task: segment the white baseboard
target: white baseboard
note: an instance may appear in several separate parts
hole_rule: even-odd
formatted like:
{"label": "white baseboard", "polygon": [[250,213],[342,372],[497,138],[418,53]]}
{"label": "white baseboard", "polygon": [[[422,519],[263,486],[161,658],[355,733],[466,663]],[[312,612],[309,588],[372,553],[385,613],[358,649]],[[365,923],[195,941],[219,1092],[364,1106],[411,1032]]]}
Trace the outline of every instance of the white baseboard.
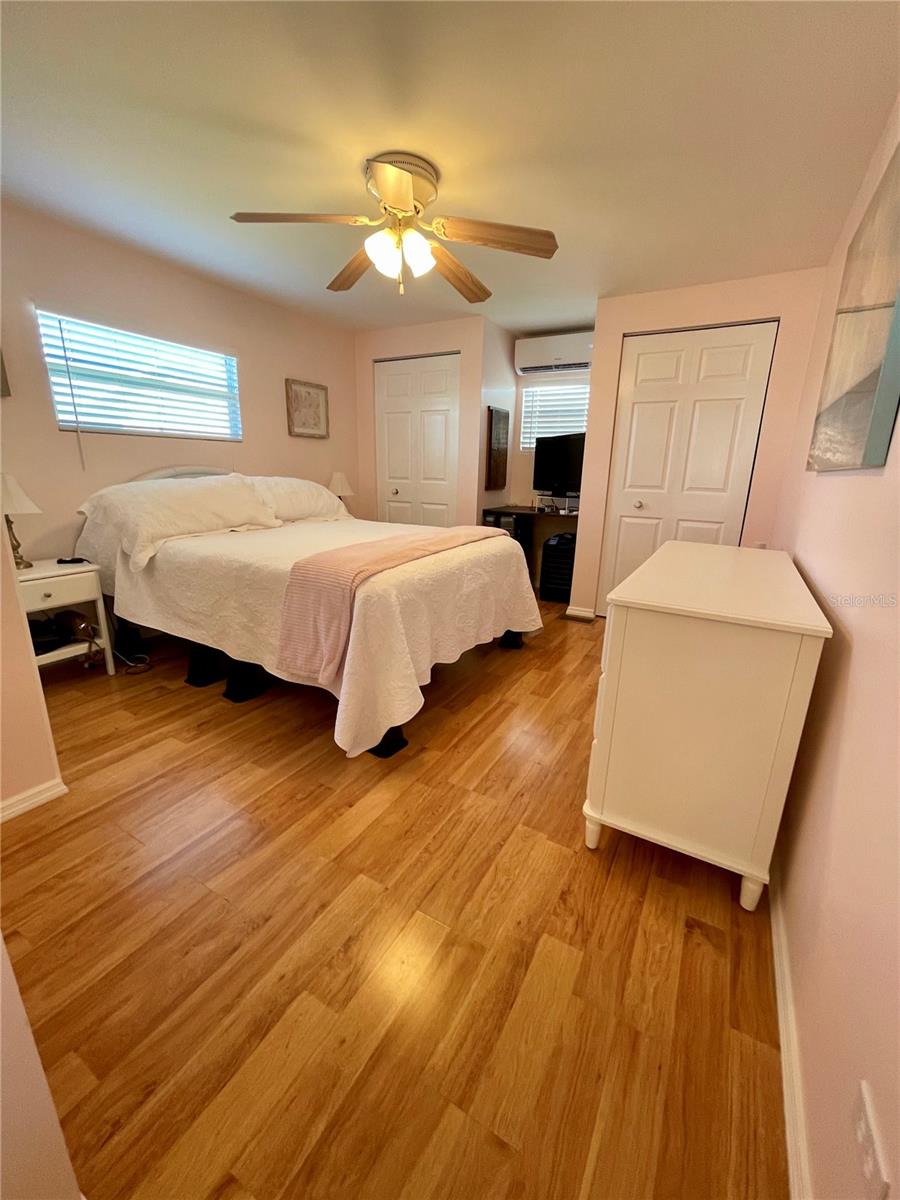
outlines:
{"label": "white baseboard", "polygon": [[591,622],[596,619],[596,615],[593,610],[574,606],[568,606],[565,616],[569,618],[582,621]]}
{"label": "white baseboard", "polygon": [[55,779],[22,792],[16,795],[0,801],[0,821],[4,821],[67,793],[68,789],[58,775]]}
{"label": "white baseboard", "polygon": [[774,965],[781,1057],[786,1140],[791,1200],[813,1200],[806,1126],[803,1085],[786,930],[779,891],[779,879],[776,864],[773,864],[773,875],[770,884],[770,904]]}

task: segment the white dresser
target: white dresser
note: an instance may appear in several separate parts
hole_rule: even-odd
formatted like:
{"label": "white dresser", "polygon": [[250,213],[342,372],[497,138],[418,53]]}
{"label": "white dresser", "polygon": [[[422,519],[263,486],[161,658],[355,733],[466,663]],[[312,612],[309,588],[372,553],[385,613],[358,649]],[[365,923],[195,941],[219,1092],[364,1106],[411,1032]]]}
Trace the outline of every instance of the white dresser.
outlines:
{"label": "white dresser", "polygon": [[764,886],[822,647],[833,631],[785,552],[670,541],[610,593],[586,801],[586,844],[595,849],[604,824],[695,856],[743,875],[740,904],[753,911]]}

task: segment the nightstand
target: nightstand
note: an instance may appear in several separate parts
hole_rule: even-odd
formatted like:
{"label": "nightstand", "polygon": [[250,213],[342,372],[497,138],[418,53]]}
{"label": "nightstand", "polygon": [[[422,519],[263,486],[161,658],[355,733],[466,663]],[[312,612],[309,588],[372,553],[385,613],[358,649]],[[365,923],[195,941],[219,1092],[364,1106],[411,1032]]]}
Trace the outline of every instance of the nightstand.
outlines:
{"label": "nightstand", "polygon": [[[98,565],[87,563],[61,565],[55,559],[37,560],[32,567],[16,572],[25,611],[31,613],[89,603],[95,606],[96,619],[92,622],[100,631],[94,644],[103,650],[107,673],[111,675],[116,674],[103,598],[100,587]],[[40,666],[87,654],[90,647],[87,642],[77,641],[39,655],[35,659]]]}

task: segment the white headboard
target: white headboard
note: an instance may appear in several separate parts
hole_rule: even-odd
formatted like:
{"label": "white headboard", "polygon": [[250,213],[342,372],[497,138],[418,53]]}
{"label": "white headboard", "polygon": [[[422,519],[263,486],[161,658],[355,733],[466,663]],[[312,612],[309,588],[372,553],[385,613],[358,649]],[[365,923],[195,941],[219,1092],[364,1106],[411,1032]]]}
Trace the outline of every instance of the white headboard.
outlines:
{"label": "white headboard", "polygon": [[186,477],[200,477],[230,474],[230,470],[226,468],[210,467],[199,465],[187,465],[183,466],[173,466],[161,468],[135,477],[134,481]]}

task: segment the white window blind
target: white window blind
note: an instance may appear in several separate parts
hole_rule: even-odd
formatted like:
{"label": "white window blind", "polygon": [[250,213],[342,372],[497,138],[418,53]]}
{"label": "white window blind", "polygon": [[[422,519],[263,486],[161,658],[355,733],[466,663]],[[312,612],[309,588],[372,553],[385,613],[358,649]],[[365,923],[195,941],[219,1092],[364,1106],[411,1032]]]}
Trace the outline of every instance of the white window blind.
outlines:
{"label": "white window blind", "polygon": [[242,435],[236,358],[209,351],[189,347],[49,313],[38,310],[39,326],[59,429],[240,441]]}
{"label": "white window blind", "polygon": [[585,382],[575,382],[563,383],[556,382],[523,388],[522,395],[521,450],[533,449],[537,437],[584,432],[586,428],[589,398],[589,384]]}

